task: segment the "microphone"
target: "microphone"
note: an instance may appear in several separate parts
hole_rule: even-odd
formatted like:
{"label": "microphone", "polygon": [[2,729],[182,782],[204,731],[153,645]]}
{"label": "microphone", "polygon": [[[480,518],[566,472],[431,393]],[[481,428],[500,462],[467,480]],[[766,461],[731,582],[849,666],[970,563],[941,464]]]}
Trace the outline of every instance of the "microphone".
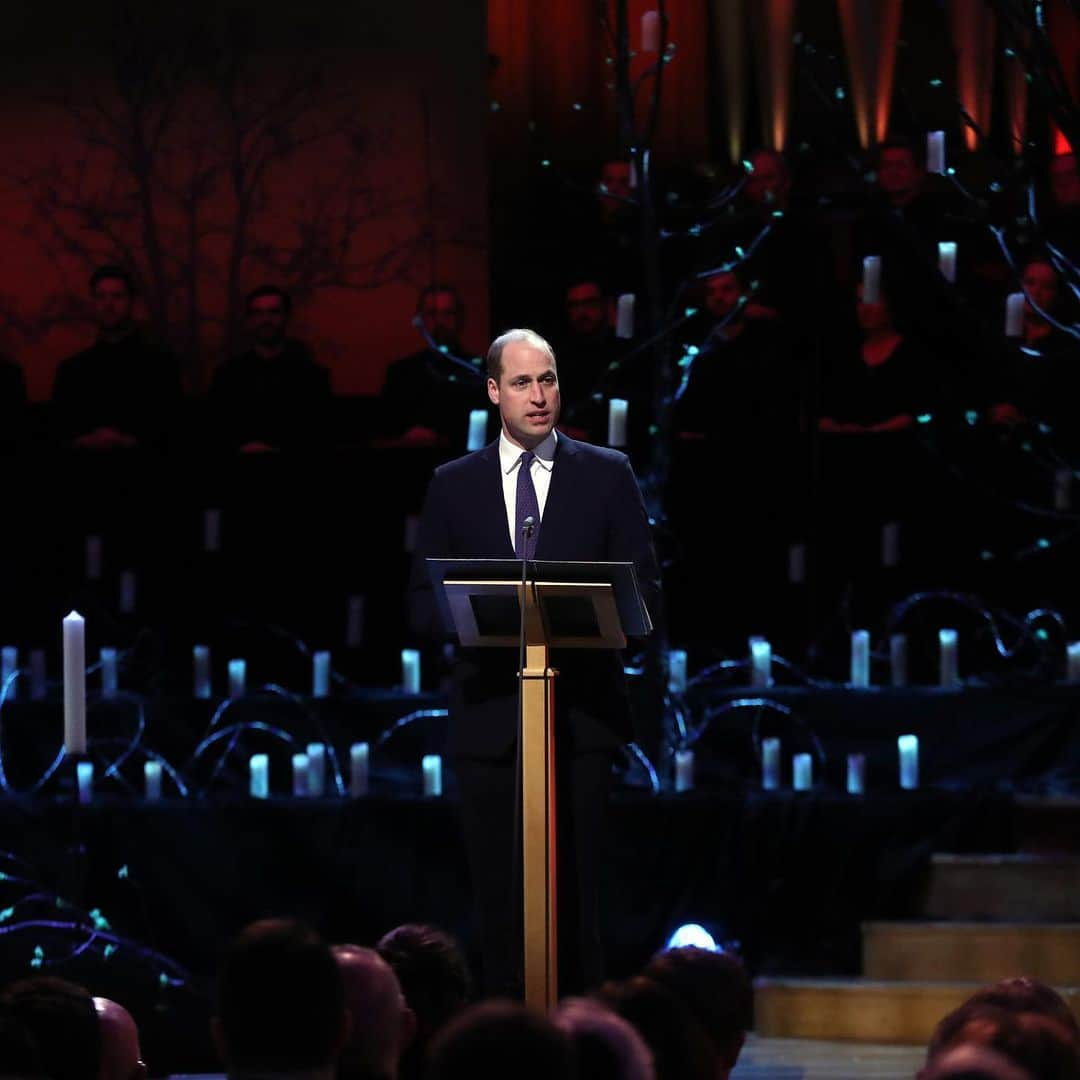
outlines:
{"label": "microphone", "polygon": [[536,522],[534,517],[530,515],[523,520],[522,527],[523,534],[527,538],[531,537],[534,530]]}

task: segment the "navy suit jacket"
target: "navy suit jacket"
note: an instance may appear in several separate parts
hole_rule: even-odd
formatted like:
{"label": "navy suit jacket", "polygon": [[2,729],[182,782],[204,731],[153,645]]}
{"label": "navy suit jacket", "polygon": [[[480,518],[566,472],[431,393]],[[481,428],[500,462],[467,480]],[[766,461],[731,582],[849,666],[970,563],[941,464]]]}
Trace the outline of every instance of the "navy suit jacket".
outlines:
{"label": "navy suit jacket", "polygon": [[[655,617],[661,584],[649,524],[640,490],[626,454],[573,440],[559,433],[549,490],[537,538],[535,559],[559,561],[632,561],[646,605]],[[424,561],[428,558],[514,558],[507,518],[497,440],[482,449],[438,467],[430,483],[421,518],[410,586],[410,619],[414,632],[427,636],[444,635]],[[552,650],[551,664],[559,673],[556,683],[556,740],[563,752],[580,753],[616,747],[632,737],[621,656],[609,650]],[[515,745],[518,656],[513,648],[460,649],[453,676],[449,754],[453,756],[491,758],[504,756]]]}

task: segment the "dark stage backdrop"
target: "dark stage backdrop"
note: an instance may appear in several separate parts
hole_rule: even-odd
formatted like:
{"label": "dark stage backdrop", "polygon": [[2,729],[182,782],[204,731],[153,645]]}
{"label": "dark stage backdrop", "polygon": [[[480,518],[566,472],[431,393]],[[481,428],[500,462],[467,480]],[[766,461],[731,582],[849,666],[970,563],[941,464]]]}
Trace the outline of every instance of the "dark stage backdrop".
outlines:
{"label": "dark stage backdrop", "polygon": [[377,392],[386,363],[420,345],[411,323],[417,287],[439,278],[460,286],[467,304],[466,341],[481,343],[487,339],[486,43],[483,0],[437,5],[418,0],[252,4],[205,2],[159,5],[111,0],[104,3],[7,4],[0,54],[0,347],[23,364],[32,398],[47,398],[58,361],[90,340],[86,280],[92,265],[114,260],[136,268],[145,321],[182,356],[190,390],[203,390],[222,353],[240,339],[243,293],[267,280],[291,288],[298,303],[294,329],[331,369],[337,393]]}

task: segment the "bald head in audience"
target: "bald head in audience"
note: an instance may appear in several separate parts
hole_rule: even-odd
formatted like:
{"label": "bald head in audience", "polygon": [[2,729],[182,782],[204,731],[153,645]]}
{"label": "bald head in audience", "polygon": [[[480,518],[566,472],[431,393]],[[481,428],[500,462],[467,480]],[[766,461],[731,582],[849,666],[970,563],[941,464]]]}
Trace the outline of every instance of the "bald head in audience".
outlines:
{"label": "bald head in audience", "polygon": [[125,1007],[107,998],[95,997],[93,1001],[98,1020],[101,1055],[99,1080],[145,1080],[148,1072],[142,1060],[138,1030],[134,1019]]}

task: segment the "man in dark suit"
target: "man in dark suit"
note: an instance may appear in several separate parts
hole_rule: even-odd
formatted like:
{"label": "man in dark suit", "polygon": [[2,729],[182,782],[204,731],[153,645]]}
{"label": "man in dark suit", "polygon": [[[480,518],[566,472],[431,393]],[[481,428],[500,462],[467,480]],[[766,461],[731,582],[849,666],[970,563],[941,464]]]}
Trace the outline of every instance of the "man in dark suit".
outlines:
{"label": "man in dark suit", "polygon": [[[495,443],[437,468],[424,502],[410,592],[413,627],[419,633],[442,632],[424,562],[427,557],[521,557],[549,560],[633,562],[649,611],[657,611],[659,577],[646,510],[626,455],[580,442],[555,431],[561,404],[555,358],[548,342],[530,330],[512,330],[495,339],[487,355],[488,397],[500,412],[501,432]],[[556,710],[560,986],[563,993],[596,985],[602,977],[598,898],[613,757],[630,735],[629,708],[620,655],[608,650],[552,651],[551,666],[557,671]],[[450,752],[459,784],[466,844],[480,920],[486,990],[492,994],[521,993],[520,880],[514,889],[514,804],[518,656],[513,648],[461,650],[450,689]],[[525,508],[539,522],[530,538],[517,525]]]}

